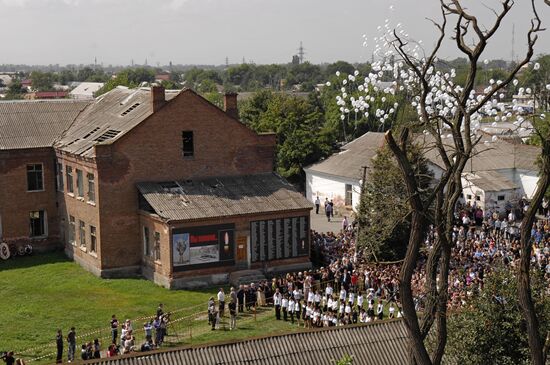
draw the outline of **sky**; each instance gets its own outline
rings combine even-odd
[[[438,0],[0,0],[0,64],[92,64],[94,60],[105,65],[143,64],[147,58],[148,65],[185,64],[224,64],[227,57],[231,65],[243,61],[261,64],[290,62],[302,41],[305,51],[305,60],[315,63],[333,62],[337,60],[352,62],[370,61],[378,26],[384,26],[386,18],[392,28],[399,23],[412,39],[422,40],[425,48],[430,50],[436,35],[432,24],[426,17],[439,21],[441,17]],[[485,58],[512,59],[512,47],[517,59],[525,50],[526,34],[532,14],[529,0],[516,0],[515,6],[505,20],[499,33],[490,43]],[[493,16],[488,8],[499,8],[499,0],[463,0],[464,5],[477,14],[488,27]],[[441,58],[452,58],[460,56],[450,37],[451,28],[441,52]],[[539,38],[536,54],[550,53],[550,31],[545,31]],[[536,0],[543,25],[550,27],[550,8],[541,0]],[[512,42],[512,27],[515,27],[515,43]],[[363,34],[367,40],[367,46],[363,45]]]

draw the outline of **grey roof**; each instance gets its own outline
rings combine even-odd
[[[479,171],[475,173],[468,173],[463,175],[463,178],[472,185],[476,186],[484,191],[500,191],[518,189],[519,187],[518,185],[511,181],[501,174],[495,171]]]
[[[185,347],[158,351],[90,361],[86,364],[117,365],[182,365],[186,364],[201,365],[221,364],[274,365],[284,364],[295,365],[331,365],[345,355],[352,355],[354,364],[369,365],[387,365],[406,364],[408,359],[407,342],[407,335],[404,322],[400,319],[365,324],[340,327],[332,327],[259,338],[208,345]]]
[[[335,154],[322,161],[307,167],[305,170],[314,171],[337,176],[345,177],[358,180],[362,178],[362,166],[371,166],[371,161],[378,151],[384,144],[384,133],[368,132],[360,137],[345,145],[341,148],[341,152]]]
[[[137,187],[142,196],[157,215],[167,220],[188,220],[217,217],[306,209],[311,209],[312,205],[286,181],[274,173],[262,173],[264,174],[208,178],[190,181],[176,181],[160,183],[150,182],[137,183]]]
[[[76,117],[83,111],[89,102],[74,101],[70,100],[37,100],[35,101],[4,101],[0,102],[0,150],[47,147],[52,146],[56,138],[60,136],[71,124]]]
[[[95,150],[93,146],[99,143],[111,144],[152,114],[150,88],[129,89],[125,87],[118,87],[96,98],[78,117],[71,126],[56,143],[55,147],[67,152],[87,157],[94,157]],[[174,98],[180,91],[166,90],[166,101]]]
[[[474,148],[474,155],[467,164],[465,168],[465,172],[474,172],[495,170],[514,169],[514,168],[531,171],[539,171],[536,162],[540,154],[540,148],[530,145],[515,143],[511,143],[501,138],[497,138],[494,142],[491,137],[481,135],[482,139]],[[432,137],[430,136],[421,135],[415,140],[425,147],[426,157],[433,163],[443,168],[444,166],[439,153],[433,146]],[[443,138],[446,150],[450,156],[455,149],[452,138]]]

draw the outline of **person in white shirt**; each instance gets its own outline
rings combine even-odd
[[[333,302],[333,301],[332,297],[328,297],[327,304],[327,310],[332,310]]]
[[[337,299],[333,297],[332,308],[332,309],[335,314],[338,308],[339,304]]]
[[[350,303],[348,303],[345,307],[345,314],[349,315],[350,313],[351,315],[351,311],[352,309]]]
[[[329,283],[325,289],[325,295],[327,298],[332,296],[333,294],[333,289],[330,283]]]
[[[287,321],[288,319],[288,307],[289,301],[287,295],[285,295],[282,300],[282,305],[281,305],[283,313],[283,317],[284,321]]]
[[[350,294],[349,292],[349,302],[351,306],[353,306],[355,301],[355,293],[351,292]]]
[[[223,288],[220,288],[218,293],[217,296],[219,304],[219,309],[220,317],[223,317],[224,313],[225,305],[225,296]]]
[[[314,291],[310,290],[308,292],[308,300],[307,298],[308,303],[313,303],[315,299]]]
[[[367,319],[368,319],[366,311],[363,309],[360,310],[359,322],[362,323],[367,323]]]
[[[281,319],[281,312],[282,296],[278,288],[277,288],[273,296],[273,298],[275,310],[276,319],[279,320]]]
[[[377,314],[378,320],[383,320],[383,310],[384,308],[382,300],[379,300],[377,308]]]
[[[346,295],[347,295],[346,291],[343,287],[340,291],[340,296],[339,298],[341,301],[346,299]]]
[[[341,301],[339,307],[339,316],[342,317],[343,317],[345,309],[345,302],[343,301]]]
[[[395,317],[394,312],[395,312],[395,308],[393,304],[394,303],[390,303],[389,310],[389,318],[392,319]]]
[[[364,297],[362,293],[363,292],[359,292],[357,299],[357,306],[360,311],[363,307]]]
[[[320,305],[321,299],[321,295],[319,291],[317,291],[314,296],[314,301],[316,306],[319,307]]]
[[[288,302],[288,311],[290,315],[292,325],[294,322],[294,318],[295,306],[295,302],[293,298],[291,297]]]
[[[298,300],[296,300],[295,303],[294,310],[296,318],[298,322],[298,324],[300,323],[300,319],[302,308],[301,309],[302,305],[301,302]]]

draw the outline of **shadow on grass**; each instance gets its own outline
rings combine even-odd
[[[32,254],[31,256],[19,256],[13,257],[7,260],[0,260],[0,271],[7,270],[17,269],[21,269],[43,265],[67,262],[72,261],[61,251],[55,251],[53,252]]]

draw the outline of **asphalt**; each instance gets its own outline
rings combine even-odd
[[[337,232],[341,229],[343,217],[336,216],[331,218],[331,222],[328,222],[326,215],[321,213],[321,210],[319,214],[315,214],[315,208],[311,212],[311,216],[310,220],[312,229],[318,232],[327,232],[331,231],[333,232]],[[349,216],[348,219],[349,222]]]

